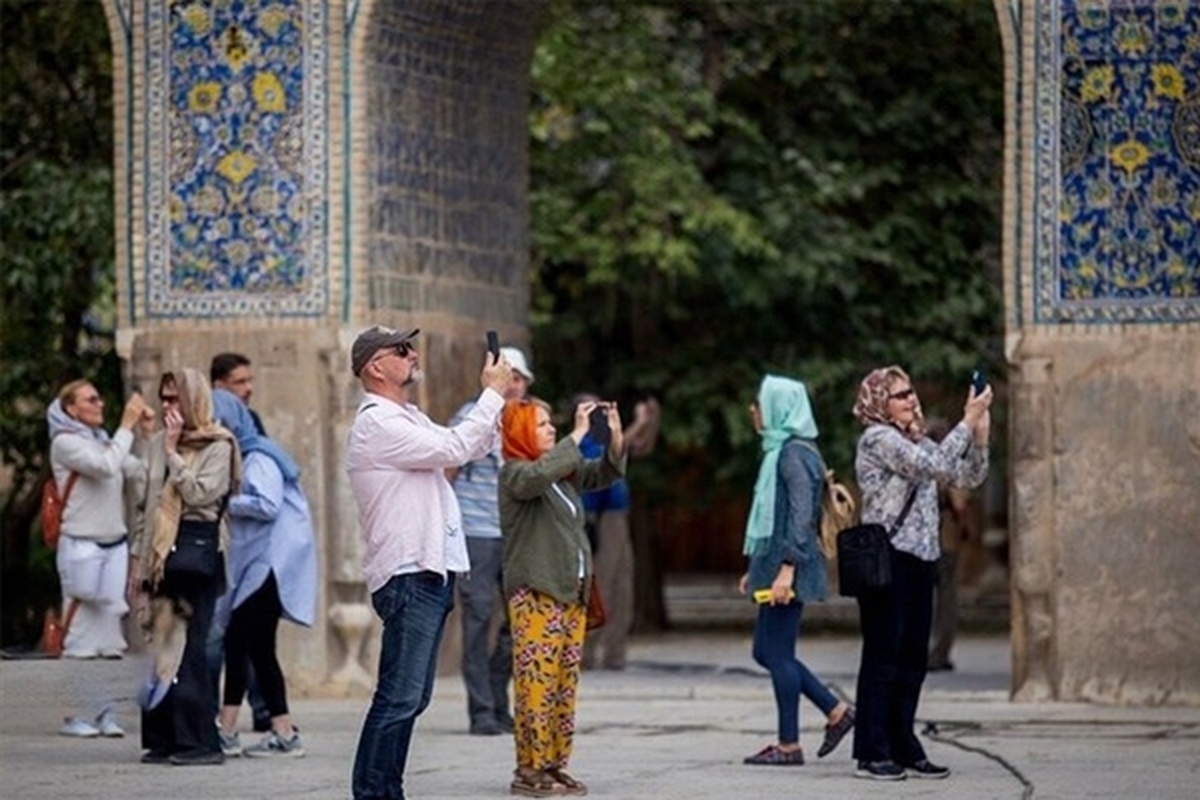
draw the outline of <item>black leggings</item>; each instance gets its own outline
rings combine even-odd
[[[224,638],[225,668],[224,705],[240,705],[245,697],[247,680],[247,659],[252,666],[261,692],[272,718],[288,713],[284,678],[276,656],[276,634],[282,610],[273,571],[268,576],[263,585],[232,612]]]

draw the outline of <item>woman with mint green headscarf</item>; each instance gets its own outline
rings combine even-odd
[[[759,606],[754,635],[753,656],[756,662],[770,672],[778,715],[778,742],[743,760],[745,764],[801,766],[805,760],[799,741],[799,701],[802,694],[815,704],[828,719],[818,758],[831,753],[854,725],[854,708],[841,701],[795,656],[803,603],[824,600],[827,591],[826,558],[818,542],[820,506],[825,470],[816,442],[818,431],[804,383],[770,374],[763,379],[756,402],[749,408],[757,431],[761,434],[763,454],[745,535],[744,551],[750,563],[739,587],[743,595],[749,591]]]

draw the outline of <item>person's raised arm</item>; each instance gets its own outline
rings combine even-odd
[[[657,440],[660,418],[660,407],[654,397],[635,404],[634,421],[623,429],[625,450],[631,458],[639,458],[649,455],[653,450]]]
[[[555,482],[563,479],[580,469],[584,462],[582,454],[576,442],[570,437],[565,437],[557,443],[553,449],[543,454],[535,461],[516,460],[507,462],[502,470],[500,478],[502,484],[517,500],[529,500],[542,494]]]
[[[243,460],[243,473],[242,484],[237,493],[230,498],[228,509],[231,517],[269,521],[277,518],[284,504],[285,483],[282,472],[278,466],[271,458],[260,453],[252,453]]]

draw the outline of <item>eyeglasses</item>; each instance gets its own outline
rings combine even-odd
[[[407,343],[401,343],[390,347],[378,354],[372,357],[367,363],[368,366],[389,356],[394,355],[403,358],[407,357],[413,348]]]
[[[159,394],[159,402],[163,404],[174,403],[180,403],[180,395],[176,394]]]
[[[906,400],[915,396],[915,390],[910,387],[888,395],[888,400]]]
[[[103,402],[101,397],[98,394],[80,398],[79,402],[83,403],[92,404],[99,404]]]

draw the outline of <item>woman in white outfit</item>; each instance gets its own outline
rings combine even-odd
[[[118,430],[111,438],[103,427],[103,400],[94,385],[83,379],[67,383],[47,410],[52,472],[61,496],[72,476],[76,476],[63,511],[56,560],[64,601],[63,617],[66,628],[63,657],[67,659],[120,659],[127,647],[122,630],[122,619],[129,609],[125,598],[129,556],[124,498],[126,480],[144,481],[144,465],[131,452],[136,424],[148,410],[141,396],[135,393],[125,405]],[[94,714],[69,716],[60,731],[64,736],[123,736],[112,709],[112,693],[103,687],[104,677],[92,671],[91,679],[72,669],[70,681],[84,705],[91,704]]]

